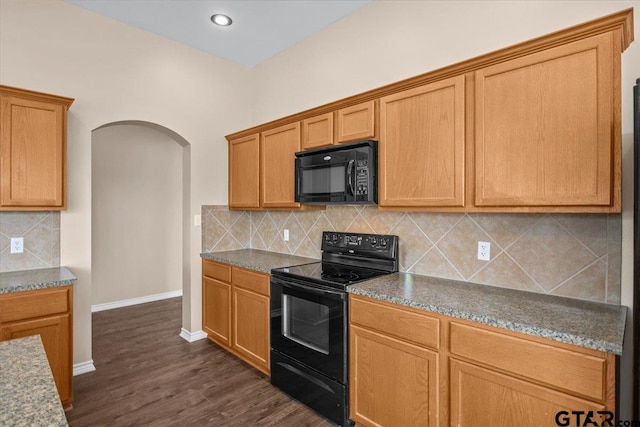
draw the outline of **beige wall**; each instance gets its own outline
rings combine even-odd
[[[157,294],[182,290],[182,148],[176,141],[154,129],[139,125],[119,125],[101,127],[92,134],[92,305],[109,303]]]
[[[200,205],[226,203],[226,142],[223,135],[252,125],[247,105],[251,105],[250,70],[82,9],[59,0],[0,0],[0,83],[76,98],[68,117],[68,209],[61,214],[61,264],[69,267],[79,277],[74,294],[74,362],[79,363],[91,360],[91,330],[90,307],[92,303],[91,209],[91,132],[102,125],[127,120],[136,120],[159,124],[177,133],[191,144],[185,149],[190,155],[190,174],[184,178],[190,184],[188,212],[183,223],[185,240],[188,245],[184,294],[183,327],[191,332],[200,330],[200,229],[193,226],[192,215],[200,213]]]

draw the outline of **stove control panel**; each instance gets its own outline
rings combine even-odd
[[[323,234],[322,251],[335,252],[346,251],[350,253],[363,252],[374,252],[383,253],[387,252],[391,254],[395,253],[397,246],[398,237],[391,235],[382,235],[354,233],[332,232],[326,231]]]

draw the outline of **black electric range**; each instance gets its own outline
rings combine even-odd
[[[324,231],[322,238],[322,261],[314,263],[271,269],[271,383],[335,423],[344,426],[350,425],[348,403],[348,307],[347,286],[398,271],[398,236],[331,232]]]

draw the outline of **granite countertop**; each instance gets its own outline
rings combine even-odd
[[[41,289],[45,288],[71,285],[78,279],[65,267],[55,267],[51,268],[28,270],[0,273],[0,294],[10,293],[14,292]]]
[[[68,426],[64,411],[57,391],[52,373],[39,335],[23,338],[0,342],[0,426],[46,426],[51,427]]]
[[[349,286],[347,292],[441,314],[566,343],[621,355],[626,317],[626,307],[508,289],[406,273],[396,273]]]
[[[215,252],[201,253],[201,257],[215,261],[221,262],[265,273],[270,273],[272,268],[276,268],[311,263],[320,261],[319,259],[309,258],[280,253],[266,251],[254,249],[242,249],[233,251]]]

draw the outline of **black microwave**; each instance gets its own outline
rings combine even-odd
[[[309,205],[345,204],[377,204],[377,141],[371,140],[364,140],[330,147],[297,152],[295,162],[295,201]]]

